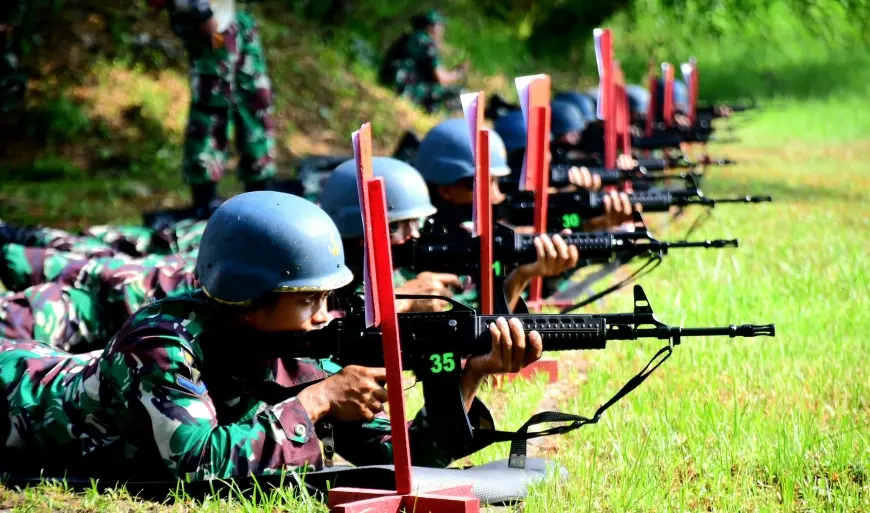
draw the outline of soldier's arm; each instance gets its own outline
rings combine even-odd
[[[331,436],[334,442],[335,451],[345,459],[355,465],[392,464],[391,426],[385,414],[381,413],[371,422],[340,423],[327,419],[317,424],[317,431],[323,440]],[[469,454],[448,445],[436,443],[425,409],[421,409],[413,421],[408,422],[411,457],[415,465],[435,467],[446,467],[455,460]],[[467,414],[474,428],[493,429],[494,424],[491,414],[482,402],[475,397]],[[329,360],[321,360],[318,366],[330,375],[340,371],[342,367]]]
[[[195,479],[220,478],[252,474],[263,474],[310,465],[317,467],[321,461],[319,442],[310,419],[295,397],[270,406],[263,403],[239,421],[231,424],[219,424],[213,401],[205,384],[199,379],[199,361],[187,348],[184,334],[173,334],[169,328],[144,328],[131,334],[136,340],[123,344],[129,348],[120,364],[118,357],[112,360],[115,367],[108,375],[134,375],[137,387],[127,396],[132,398],[129,407],[134,417],[132,442],[141,447],[155,447],[168,470],[178,477],[188,476]]]
[[[381,415],[367,423],[333,423],[333,433],[336,452],[354,465],[393,464],[390,423],[386,416]],[[464,451],[444,443],[438,443],[424,408],[419,411],[414,420],[409,422],[409,440],[412,461],[414,465],[445,468],[454,461],[470,454],[470,451]],[[469,419],[475,429],[493,429],[494,424],[491,414],[481,401],[475,397],[468,413]],[[318,432],[323,436],[324,430],[321,424]]]

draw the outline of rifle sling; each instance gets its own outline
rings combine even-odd
[[[546,411],[535,414],[521,427],[515,432],[510,432],[494,430],[476,430],[475,435],[475,448],[479,450],[493,443],[510,441],[509,467],[514,468],[524,468],[526,459],[528,440],[545,436],[568,433],[585,425],[597,423],[604,412],[643,383],[649,376],[654,371],[672,355],[673,346],[669,344],[658,351],[644,368],[632,378],[610,399],[599,408],[591,418],[559,412]],[[555,422],[570,422],[572,423],[529,433],[529,428],[539,425]]]

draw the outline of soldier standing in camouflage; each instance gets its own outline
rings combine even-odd
[[[239,9],[235,0],[170,0],[169,7],[173,31],[181,38],[190,58],[191,101],[184,146],[183,169],[185,179],[191,187],[195,209],[202,212],[196,217],[205,218],[216,206],[216,185],[224,174],[227,163],[227,150],[231,121],[235,128],[235,140],[239,155],[238,171],[247,191],[269,189],[276,172],[272,90],[258,27],[252,15]]]
[[[426,14],[415,16],[411,21],[413,31],[402,36],[391,46],[386,55],[380,73],[380,79],[383,85],[390,87],[400,94],[421,106],[430,113],[441,108],[452,110],[461,108],[459,101],[460,92],[455,86],[465,75],[468,69],[468,62],[464,63],[459,69],[452,71],[443,68],[440,63],[439,54],[443,46],[444,20],[436,11],[431,11]]]
[[[238,195],[219,206],[206,229],[196,263],[196,274],[203,288],[155,303],[132,315],[104,350],[76,356],[33,342],[0,340],[0,458],[6,471],[29,475],[88,476],[116,479],[225,478],[322,467],[321,438],[332,440],[336,451],[354,464],[387,463],[392,458],[388,423],[382,414],[386,397],[384,369],[350,366],[330,375],[312,361],[279,358],[268,341],[324,327],[330,321],[326,308],[327,294],[351,281],[336,225],[317,206],[298,197],[269,191]],[[491,373],[515,372],[540,358],[542,349],[539,333],[524,334],[520,321],[500,319],[490,325],[492,352],[466,361],[461,382],[462,395],[474,430],[492,424],[490,414],[476,396],[481,381]],[[409,427],[413,461],[422,466],[444,466],[465,455],[464,449],[436,444],[424,408]],[[262,383],[270,382],[289,387],[282,398],[264,399]]]

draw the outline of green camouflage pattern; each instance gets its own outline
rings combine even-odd
[[[129,319],[104,350],[76,356],[33,342],[0,339],[0,402],[7,403],[0,410],[0,459],[22,466],[21,472],[149,479],[168,477],[199,479],[270,474],[289,470],[322,467],[319,436],[330,429],[325,423],[314,425],[295,396],[274,404],[266,404],[249,393],[252,380],[273,381],[290,388],[328,375],[318,364],[305,360],[281,360],[261,368],[247,368],[235,358],[222,357],[221,346],[201,343],[205,335],[224,331],[227,312],[210,302],[201,289],[152,304]],[[380,419],[369,423],[343,423],[331,421],[336,452],[354,464],[390,463],[391,451],[388,421]],[[449,448],[435,446],[423,412],[410,424],[412,458],[416,465],[444,467],[451,462]],[[246,347],[256,348],[256,341],[246,341]]]
[[[103,316],[98,302],[94,296],[84,291],[54,283],[45,283],[17,292],[0,293],[0,337],[18,340],[32,340],[67,351],[75,349],[79,352],[104,345],[112,333],[106,331],[106,324],[100,321]]]
[[[30,248],[8,243],[1,249],[7,271],[0,276],[11,292],[0,295],[0,333],[7,338],[38,341],[66,351],[81,352],[104,346],[130,315],[152,302],[171,295],[196,289],[197,285],[194,274],[195,259],[182,255],[154,255],[139,259],[123,256],[88,259],[77,254],[41,248]]]
[[[432,37],[426,32],[421,30],[404,37],[395,43],[398,47],[390,50],[383,74],[383,80],[399,94],[424,108],[428,113],[444,108],[451,110],[461,108],[459,101],[459,90],[453,87],[440,85],[434,72],[440,65],[438,51]]]
[[[218,182],[224,174],[227,163],[227,149],[231,124],[235,127],[236,146],[240,157],[238,167],[239,177],[245,183],[262,181],[276,175],[272,89],[258,27],[253,17],[244,11],[237,11],[235,20],[223,34],[223,45],[216,49],[203,43],[201,35],[183,38],[191,57],[189,70],[191,93],[191,101],[184,145],[183,169],[185,179],[190,185]]]
[[[143,226],[101,225],[87,228],[80,234],[75,234],[59,229],[40,227],[18,227],[0,221],[0,245],[5,242],[36,248],[47,248],[89,257],[101,257],[127,255],[133,257],[143,257],[149,255],[189,254],[194,255],[198,249],[207,221],[201,220],[185,219],[158,231]]]

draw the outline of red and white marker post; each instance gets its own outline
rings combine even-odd
[[[374,258],[364,278],[373,284],[366,288],[367,304],[377,305],[379,317],[372,325],[381,325],[387,382],[396,487],[396,491],[340,487],[329,490],[328,501],[330,511],[338,513],[397,513],[407,511],[436,511],[448,513],[479,513],[480,503],[469,484],[421,494],[413,494],[410,454],[402,384],[402,367],[398,325],[393,284],[393,273],[385,191],[383,177],[373,178],[371,174],[371,131],[368,122],[353,137],[357,167],[363,188],[361,192],[365,242]]]

